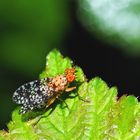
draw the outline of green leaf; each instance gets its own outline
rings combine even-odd
[[[46,58],[47,59],[46,64],[46,68],[44,72],[43,70],[43,72],[40,76],[40,78],[51,77],[53,77],[59,74],[65,73],[64,72],[66,68],[68,68],[72,67],[72,61],[68,58],[63,58],[63,56],[59,53],[61,52],[59,52],[55,49],[51,52],[50,52]]]
[[[8,132],[4,131],[0,131],[0,139],[13,140],[38,140],[42,139],[49,140],[54,140],[58,139],[65,140],[104,140],[102,139],[109,140],[136,140],[140,139],[140,104],[135,96],[128,96],[124,95],[119,100],[117,97],[117,91],[116,87],[109,88],[105,82],[101,78],[97,77],[94,78],[88,82],[85,80],[85,76],[81,68],[76,66],[76,82],[73,83],[78,89],[70,93],[63,93],[61,99],[66,102],[56,101],[53,105],[46,110],[42,110],[31,112],[21,116],[18,112],[19,111],[19,107],[14,110],[12,114],[12,120],[8,124]],[[73,66],[72,61],[68,58],[63,58],[59,51],[54,50],[48,54],[47,58],[47,62],[45,70],[40,76],[40,78],[51,77],[60,74],[64,73],[65,69]]]

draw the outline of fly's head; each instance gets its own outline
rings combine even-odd
[[[65,71],[66,78],[69,83],[73,82],[75,79],[76,78],[75,73],[75,68],[67,68]]]

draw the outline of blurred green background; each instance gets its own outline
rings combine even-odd
[[[0,128],[6,128],[6,123],[10,120],[11,112],[17,106],[12,101],[12,94],[19,86],[27,82],[37,79],[39,75],[45,67],[45,58],[48,52],[54,48],[58,48],[64,55],[72,58],[76,64],[82,67],[89,79],[95,76],[99,76],[105,80],[110,86],[114,85],[118,86],[120,95],[124,93],[139,95],[140,65],[140,21],[139,15],[140,11],[139,4],[140,4],[138,0],[133,1],[131,0],[120,0],[116,5],[114,1],[109,0],[107,1],[101,0],[100,2],[96,0],[58,0],[60,1],[52,0],[31,1],[25,0],[19,0],[7,1],[9,0],[1,1],[0,2]],[[125,15],[128,14],[127,18],[125,18],[121,15]]]
[[[62,44],[65,35],[70,26],[68,3],[64,0],[58,0],[60,1],[52,0],[43,0],[39,1],[35,0],[34,1],[22,0],[18,0],[10,1],[6,0],[4,1],[0,1],[0,65],[1,63],[0,70],[0,106],[1,110],[0,115],[0,124],[4,125],[10,117],[10,112],[14,109],[15,105],[12,102],[11,98],[14,91],[17,87],[31,79],[37,79],[39,74],[45,66],[45,58],[48,52],[53,48],[59,48]]]

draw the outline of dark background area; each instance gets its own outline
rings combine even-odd
[[[38,66],[38,68],[32,68],[36,72],[28,71],[20,71],[18,68],[16,69],[10,66],[13,64],[1,58],[0,73],[0,128],[6,128],[6,124],[11,118],[11,111],[17,106],[12,101],[12,95],[15,90],[21,85],[27,82],[38,78],[38,76],[45,67],[45,58],[47,54],[51,49],[55,48],[59,48],[64,56],[68,56],[73,60],[75,64],[80,66],[83,70],[88,79],[90,79],[96,76],[100,77],[105,81],[106,81],[110,88],[112,86],[117,86],[120,97],[123,94],[132,94],[137,97],[139,96],[140,64],[140,56],[130,56],[124,52],[114,44],[110,45],[109,43],[105,42],[101,39],[96,37],[96,34],[94,35],[88,32],[82,24],[77,17],[77,4],[73,2],[69,2],[69,6],[67,7],[69,10],[69,21],[70,26],[67,30],[62,41],[59,45],[59,47],[56,46],[57,43],[54,45],[51,43],[51,48],[44,48],[43,52],[39,54],[36,53],[34,54],[34,50],[32,50],[32,55],[40,55],[41,63],[40,65],[35,65],[31,66],[31,67]],[[5,22],[5,21],[0,25],[5,25],[0,28],[3,32],[1,32],[1,37],[0,39],[3,43],[3,34],[12,29],[13,31],[13,25],[11,28],[11,23]],[[29,59],[29,64],[32,65],[32,61],[31,63]],[[31,69],[27,67],[26,67],[24,69]],[[24,53],[24,57],[27,57]],[[9,25],[4,24],[6,23]],[[46,40],[47,43],[47,37]],[[28,61],[25,62],[28,63]]]
[[[102,42],[103,41],[98,39],[94,36],[91,36],[75,18],[73,29],[68,36],[65,44],[67,47],[67,55],[71,57],[75,62],[76,64],[80,65],[83,69],[88,78],[90,79],[93,77],[98,76],[105,80],[109,85],[110,86],[116,86],[118,87],[119,95],[126,94],[134,94],[135,96],[139,96],[139,92],[140,68],[140,57],[130,57],[124,53],[119,49],[113,47],[109,44]],[[89,48],[85,50],[85,47]]]
[[[88,79],[90,79],[96,76],[100,77],[107,82],[109,86],[116,86],[118,87],[119,95],[126,94],[134,94],[135,96],[139,96],[139,89],[140,83],[139,85],[140,75],[140,56],[132,57],[125,53],[118,47],[119,48],[115,47],[114,48],[115,44],[111,45],[108,43],[102,41],[102,38],[100,39],[95,36],[97,35],[90,34],[79,21],[77,18],[76,13],[77,6],[76,3],[74,8],[72,2],[71,9],[72,29],[67,35],[65,41],[64,46],[66,46],[66,51],[67,55],[75,61],[75,63],[82,67]]]

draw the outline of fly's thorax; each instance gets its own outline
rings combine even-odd
[[[51,79],[48,85],[48,86],[53,88],[55,92],[60,92],[65,90],[68,84],[68,82],[66,76],[62,74],[63,75],[59,75]]]

